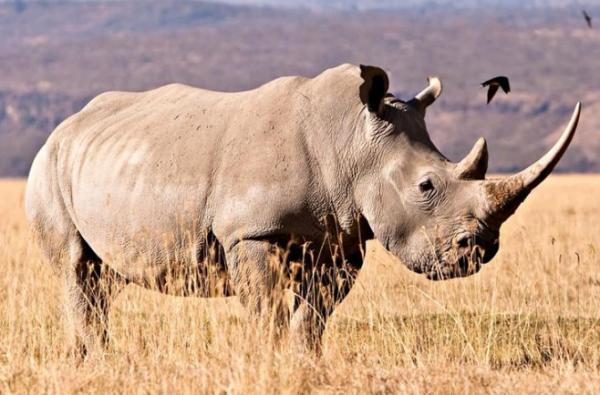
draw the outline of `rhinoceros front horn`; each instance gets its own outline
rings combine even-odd
[[[532,190],[542,182],[552,171],[563,155],[570,143],[574,135],[579,120],[581,109],[581,103],[578,102],[575,108],[568,124],[559,139],[555,144],[544,156],[524,170],[514,175],[502,179],[485,181],[486,192],[490,210],[498,220],[503,221],[513,214],[517,207],[522,203],[529,193]]]
[[[441,81],[438,77],[434,76],[430,76],[427,80],[428,80],[428,86],[419,93],[411,100],[408,102],[424,114],[426,108],[430,105],[441,95],[442,91],[442,85]]]

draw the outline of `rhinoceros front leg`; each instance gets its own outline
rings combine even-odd
[[[349,293],[354,283],[359,270],[362,266],[363,258],[361,253],[356,253],[345,260],[335,259],[331,262],[320,263],[309,271],[305,270],[295,296],[295,308],[291,320],[291,333],[296,346],[302,351],[309,351],[320,355],[322,348],[322,337],[328,320],[336,308]]]
[[[65,308],[67,316],[68,331],[75,350],[79,357],[85,357],[92,349],[103,348],[108,344],[108,315],[110,303],[126,283],[122,277],[107,266],[97,257],[79,235],[69,244],[69,264],[65,266],[64,276],[65,284]]]
[[[286,278],[285,258],[275,242],[251,240],[238,242],[226,255],[227,264],[233,286],[242,303],[269,332],[276,340],[288,330],[290,313],[285,296],[285,291],[287,283]]]

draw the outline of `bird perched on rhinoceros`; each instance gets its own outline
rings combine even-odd
[[[344,65],[327,70],[313,78],[283,77],[250,91],[231,93],[217,92],[176,84],[141,93],[117,92],[103,93],[57,127],[35,158],[27,184],[26,211],[43,251],[65,280],[67,308],[76,327],[76,337],[82,351],[107,341],[107,316],[110,303],[124,284],[134,283],[171,293],[217,296],[239,295],[241,302],[260,317],[266,314],[302,346],[318,350],[327,319],[350,290],[363,261],[366,241],[376,239],[410,269],[435,280],[473,275],[498,252],[500,227],[533,189],[552,171],[573,138],[580,112],[580,103],[557,144],[532,166],[512,176],[486,180],[488,155],[485,141],[481,138],[466,157],[456,164],[444,157],[430,140],[424,120],[426,110],[442,92],[439,79],[431,77],[427,88],[407,102],[388,94],[388,76],[380,67]],[[286,286],[294,289],[294,303],[277,302]]]

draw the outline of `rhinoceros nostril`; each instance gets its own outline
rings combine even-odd
[[[458,247],[463,248],[467,248],[471,246],[472,242],[472,238],[470,235],[466,235],[458,238],[458,239],[456,242]]]

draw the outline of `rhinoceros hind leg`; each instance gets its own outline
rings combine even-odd
[[[65,307],[69,332],[76,351],[80,357],[84,357],[94,349],[102,349],[106,347],[109,339],[108,326],[108,315],[110,304],[126,283],[124,279],[101,261],[81,237],[77,235],[69,244],[69,264],[65,266],[64,278],[65,282]]]

